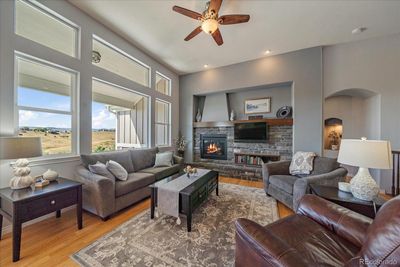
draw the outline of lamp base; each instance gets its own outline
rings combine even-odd
[[[353,196],[362,200],[368,201],[372,201],[378,195],[379,191],[379,187],[375,181],[370,174],[368,168],[364,168],[360,167],[356,175],[351,179],[350,184],[350,188],[353,195]]]

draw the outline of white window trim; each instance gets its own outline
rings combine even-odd
[[[157,71],[156,70],[156,75],[158,75],[164,78],[168,81],[168,90],[167,94],[164,95],[171,96],[172,94],[172,82],[171,78],[170,78],[163,74]],[[160,93],[162,93],[157,90],[156,85],[155,87],[156,91]],[[164,94],[163,92],[162,94]]]
[[[92,81],[96,81],[102,83],[127,91],[133,93],[140,95],[147,98],[148,103],[147,104],[148,108],[147,109],[148,116],[147,129],[147,143],[140,147],[144,148],[149,147],[151,146],[150,134],[151,128],[151,120],[150,116],[151,108],[150,102],[151,104],[151,98],[150,96],[134,90],[129,88],[124,87],[114,83],[109,82],[99,78],[93,77],[92,76]],[[117,148],[119,146],[117,145],[122,145],[127,146],[128,144],[121,143],[117,143],[117,139],[116,137],[115,139],[115,144]],[[118,135],[118,128],[116,124],[116,128],[115,135],[117,137]],[[91,117],[93,120],[93,112],[91,112]],[[93,90],[93,86],[92,85],[91,90]],[[133,148],[136,145],[132,145]],[[95,153],[97,152],[93,152],[91,153]],[[92,126],[91,129],[93,130]],[[118,151],[116,150],[115,150],[113,151]],[[92,124],[92,119],[91,122]]]
[[[145,87],[147,87],[151,88],[151,67],[123,50],[108,42],[104,39],[100,37],[97,35],[93,34],[92,37],[95,40],[99,42],[120,54],[132,60],[140,65],[144,67],[148,70],[148,86],[143,85],[139,83],[128,78],[122,76],[117,73],[113,72],[109,70],[105,69],[107,71],[115,74],[124,78],[132,81]],[[97,65],[93,64],[91,64],[95,66]]]
[[[72,69],[23,53],[15,51],[14,58],[14,122],[15,132],[18,133],[19,131],[19,110],[26,110],[43,112],[47,112],[57,114],[71,115],[71,153],[58,154],[50,155],[45,155],[38,158],[39,161],[43,159],[47,159],[60,158],[74,156],[79,155],[79,120],[78,116],[79,112],[79,87],[80,73]],[[43,108],[20,106],[18,104],[18,65],[17,63],[18,59],[25,60],[44,65],[49,67],[58,69],[67,72],[71,73],[73,76],[73,80],[71,94],[71,103],[70,111],[63,111]]]
[[[167,144],[157,144],[155,139],[154,142],[157,147],[158,146],[171,146],[172,140],[171,140],[172,122],[171,112],[172,108],[171,109],[172,104],[170,102],[157,98],[155,99],[156,103],[157,101],[168,105],[168,123],[158,122],[155,118],[155,126],[158,125],[168,126],[167,127],[167,133],[168,135],[167,140]],[[156,111],[155,108],[154,111]]]
[[[76,29],[75,48],[75,55],[73,56],[67,54],[58,50],[56,50],[45,45],[40,43],[39,44],[44,46],[48,49],[50,49],[57,52],[74,58],[81,59],[81,27],[77,24],[68,19],[56,12],[44,5],[35,0],[19,0],[39,10],[45,14],[72,28]],[[19,36],[16,32],[17,31],[16,26],[16,3],[14,3],[14,33]],[[36,43],[35,41],[29,40],[31,41]]]

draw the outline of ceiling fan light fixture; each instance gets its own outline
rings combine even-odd
[[[219,25],[217,20],[215,19],[207,19],[203,21],[201,27],[204,32],[208,34],[212,34],[217,30]]]

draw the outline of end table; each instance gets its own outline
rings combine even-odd
[[[379,209],[386,201],[386,200],[379,196],[373,201],[366,201],[355,198],[351,193],[345,192],[338,189],[337,187],[320,185],[315,184],[311,184],[310,187],[313,194],[342,206],[371,218],[375,218],[376,213]]]
[[[22,227],[22,223],[29,221],[52,212],[56,212],[56,216],[57,218],[61,216],[61,209],[74,205],[77,207],[76,212],[78,229],[82,229],[82,184],[74,181],[62,178],[59,178],[43,188],[37,188],[31,187],[22,189],[14,190],[10,188],[6,188],[0,189],[0,240],[1,238],[1,231],[3,216],[10,220],[12,222],[13,250],[13,262],[20,260],[20,250]]]

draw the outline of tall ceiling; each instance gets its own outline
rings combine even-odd
[[[211,68],[223,66],[255,59],[266,56],[264,52],[269,49],[273,52],[269,55],[279,54],[311,47],[330,45],[398,33],[400,32],[400,1],[379,0],[375,1],[330,1],[326,0],[314,1],[279,1],[257,0],[224,0],[219,14],[250,14],[250,22],[244,24],[221,26],[221,32],[225,43],[219,48],[210,36],[202,33],[187,43],[183,40],[193,29],[199,25],[198,21],[186,17],[172,11],[174,4],[202,13],[207,0],[104,0],[100,1],[82,0],[68,0],[73,4],[115,32],[140,48],[158,60],[181,74],[195,72],[203,70],[206,63]],[[367,27],[366,31],[357,35],[352,35],[352,30],[358,27]]]

